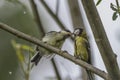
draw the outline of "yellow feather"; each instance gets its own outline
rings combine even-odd
[[[81,59],[87,62],[88,62],[88,56],[89,52],[88,54],[87,45],[86,47],[87,43],[86,45],[87,41],[84,37],[76,36],[75,41],[75,47],[76,47],[75,51],[76,49],[75,54],[76,57]]]

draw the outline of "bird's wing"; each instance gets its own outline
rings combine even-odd
[[[77,42],[76,44],[76,38],[74,44],[74,48],[75,52],[74,50],[74,56],[77,57],[77,44],[76,46]]]
[[[88,63],[91,64],[91,55],[90,44],[88,39],[85,39],[85,45],[89,56],[88,57]]]

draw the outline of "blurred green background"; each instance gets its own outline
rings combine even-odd
[[[10,26],[15,28],[16,29],[33,36],[39,38],[38,34],[39,35],[40,35],[38,30],[38,26],[35,23],[32,17],[32,15],[28,9],[27,7],[20,3],[16,0],[17,1],[13,0],[9,1],[5,0],[5,1],[0,0],[0,22],[2,22],[9,25]],[[17,70],[19,70],[18,67],[18,61],[17,57],[15,53],[15,51],[11,44],[11,40],[14,40],[20,43],[25,44],[32,46],[32,44],[12,35],[8,33],[7,32],[0,29],[0,80],[16,80],[17,76],[18,77],[20,78],[18,79],[21,80],[21,76],[20,75],[23,75],[22,74],[17,72],[16,74],[16,69]],[[19,76],[18,75],[17,74],[19,74]]]

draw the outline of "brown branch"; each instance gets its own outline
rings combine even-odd
[[[79,1],[78,0],[68,0],[69,10],[71,15],[71,18],[72,18],[72,23],[73,23],[73,26],[75,30],[75,28],[83,28],[86,29],[86,27],[83,20],[82,13],[81,12],[82,12],[81,8],[79,7]],[[83,80],[87,80],[87,75],[85,69],[82,68],[81,70],[82,70],[82,78]],[[89,57],[90,58],[90,61],[92,65],[92,61],[93,61],[92,55],[91,52],[89,54],[90,57]],[[92,79],[94,80],[95,78]],[[87,33],[86,33],[87,34]],[[89,44],[88,44],[89,45]],[[94,77],[94,76],[93,76]]]
[[[52,51],[61,56],[75,63],[76,64],[77,64],[93,72],[98,75],[107,80],[109,79],[108,74],[103,71],[102,71],[99,69],[81,60],[77,59],[68,53],[66,52],[51,46],[44,43],[38,39],[34,37],[28,35],[13,28],[5,24],[1,23],[0,24],[0,28],[18,37],[25,40],[37,45],[45,48]]]
[[[112,80],[120,80],[120,72],[119,67],[117,62],[116,57],[111,47],[107,37],[106,33],[104,29],[104,27],[102,23],[98,13],[95,5],[93,0],[89,0],[89,3],[88,0],[82,0],[82,3],[87,16],[87,18],[90,24],[92,31],[94,35],[95,39],[96,42],[100,52],[105,65],[108,73]]]
[[[81,12],[80,13],[79,3],[78,5],[79,1],[77,0],[68,0],[69,9],[71,16],[74,29],[75,28],[84,28],[84,25]]]

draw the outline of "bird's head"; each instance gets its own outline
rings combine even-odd
[[[80,36],[83,32],[83,28],[76,28],[73,33],[75,37],[76,36]]]

